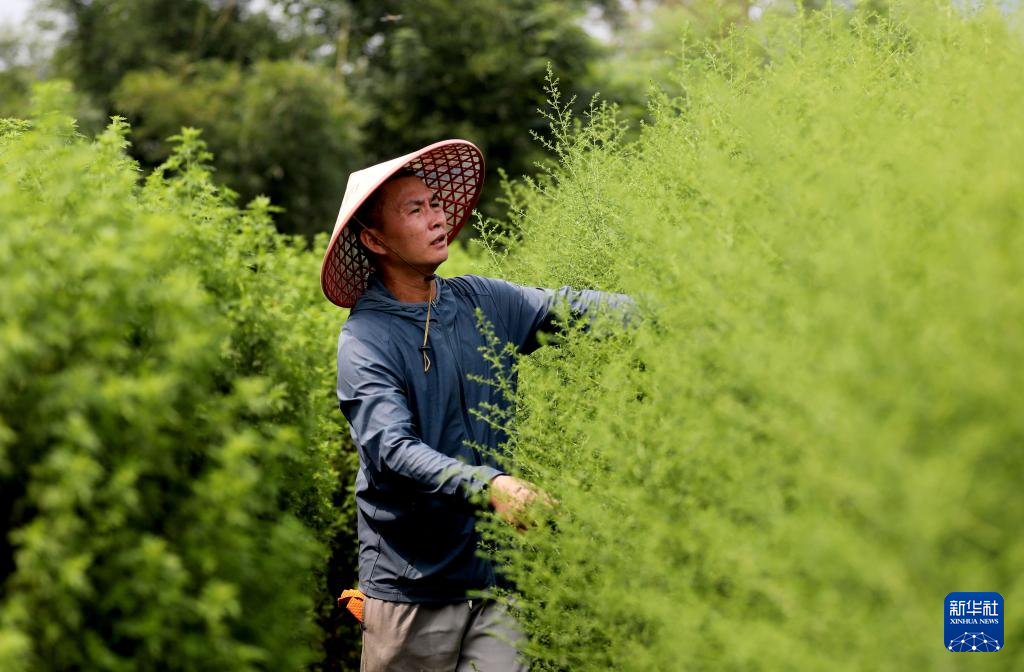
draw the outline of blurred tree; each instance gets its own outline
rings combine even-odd
[[[330,226],[347,172],[352,169],[358,146],[359,109],[343,96],[339,80],[320,68],[289,59],[300,45],[297,35],[262,11],[264,4],[248,0],[43,0],[43,6],[63,16],[67,25],[54,55],[56,71],[69,77],[108,114],[124,114],[132,121],[138,141],[131,152],[148,169],[168,158],[167,138],[184,126],[201,127],[216,157],[217,178],[247,200],[264,193],[285,211],[275,217],[281,232],[312,234]]]
[[[582,27],[585,16],[597,13],[620,24],[625,14],[622,1],[482,0],[469,7],[451,0],[325,0],[39,0],[64,18],[68,27],[55,54],[56,71],[69,77],[109,113],[127,113],[139,139],[133,152],[148,168],[167,156],[160,144],[182,125],[202,126],[217,160],[217,177],[246,197],[264,192],[288,211],[278,218],[281,230],[306,233],[329,228],[351,163],[370,163],[445,137],[462,136],[478,142],[486,153],[493,183],[498,166],[515,175],[531,172],[542,151],[529,134],[545,125],[536,108],[544,104],[543,77],[549,62],[568,94],[582,92],[582,103],[596,87],[586,82],[590,62],[602,54],[602,44]],[[267,74],[246,74],[255,63],[293,57],[330,67],[318,77],[307,69],[304,80],[318,79],[329,93],[313,95],[317,101],[342,96],[342,89],[364,109],[362,159],[354,160],[354,116],[314,111],[314,105],[272,93],[260,102],[256,82],[272,87],[283,83]],[[500,213],[493,201],[499,190],[489,188],[484,208],[490,215]],[[287,108],[295,122],[280,116]],[[206,63],[214,59],[232,66]]]
[[[55,63],[59,73],[73,80],[77,88],[95,96],[101,105],[108,106],[110,94],[128,71],[163,66],[176,62],[194,62],[210,58],[246,64],[262,59],[288,57],[292,47],[268,15],[253,8],[257,3],[247,0],[43,0],[43,5],[62,15],[68,26],[61,39],[55,54]]]
[[[136,154],[146,165],[156,165],[168,157],[169,148],[165,140],[183,125],[203,128],[206,140],[216,151],[218,177],[247,200],[263,193],[285,211],[277,216],[278,228],[284,232],[311,235],[328,228],[333,221],[348,172],[356,167],[359,155],[358,130],[362,117],[358,107],[349,100],[336,78],[319,66],[299,61],[258,62],[246,70],[236,64],[212,60],[183,65],[170,72],[155,69],[130,72],[113,93],[114,107],[125,112],[135,126]]]
[[[542,154],[528,131],[541,129],[545,123],[535,109],[544,104],[543,81],[548,62],[570,93],[583,87],[589,62],[601,53],[601,44],[581,26],[585,9],[594,3],[541,0],[483,0],[470,6],[450,0],[409,0],[314,2],[307,0],[279,0],[274,4],[297,24],[306,38],[305,49],[344,75],[373,112],[365,128],[367,163],[382,160],[445,137],[463,137],[480,144],[485,153],[492,181],[499,166],[513,175],[532,172],[533,164]],[[498,212],[492,200],[483,202],[485,211]],[[493,187],[484,194],[492,199],[499,194]]]
[[[26,107],[30,88],[31,74],[26,66],[22,62],[20,57],[23,47],[20,39],[11,29],[5,26],[0,26],[0,118],[15,116]]]
[[[367,42],[368,74],[362,81],[364,94],[377,112],[369,121],[368,134],[378,140],[379,158],[409,150],[442,137],[459,136],[479,141],[492,167],[501,167],[513,175],[531,171],[540,150],[527,131],[541,129],[545,123],[535,109],[544,105],[542,85],[548,62],[569,91],[581,85],[588,63],[597,53],[595,41],[579,26],[579,10],[573,4],[540,0],[489,0],[473,4],[473,12],[449,0],[421,0],[415,4],[404,1],[393,21],[384,22],[390,29],[384,42]]]

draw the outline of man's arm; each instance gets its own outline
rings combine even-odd
[[[556,322],[559,317],[567,318],[571,322],[582,320],[589,326],[600,313],[605,311],[616,314],[626,321],[636,304],[628,295],[585,289],[580,291],[567,286],[556,290],[522,286],[502,280],[490,278],[477,278],[487,284],[499,314],[503,316],[509,339],[526,355],[541,346],[537,338],[539,333],[552,333],[556,331]],[[567,311],[559,312],[559,307],[564,307]]]
[[[486,465],[469,465],[441,453],[423,442],[414,430],[411,411],[399,380],[381,352],[344,333],[339,342],[339,370],[337,392],[340,406],[365,457],[366,467],[373,474],[395,474],[408,479],[418,491],[430,493],[464,494],[481,489],[502,471]]]

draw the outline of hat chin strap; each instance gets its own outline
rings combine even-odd
[[[394,249],[389,246],[378,236],[374,233],[371,233],[375,240],[398,258],[403,263],[418,273],[422,275],[425,282],[429,282],[435,279],[436,275],[432,272],[428,274],[425,274],[422,269],[408,261],[399,253]]]
[[[428,354],[430,348],[429,344],[429,336],[431,313],[431,308],[436,296],[436,275],[432,273],[428,274],[424,274],[424,281],[430,283],[430,287],[428,291],[427,311],[425,321],[424,335],[422,344],[418,349],[422,357],[424,374],[428,373],[432,364]],[[376,235],[371,233],[378,242],[390,251],[404,263],[417,272],[422,274],[422,271],[413,264],[404,259],[397,251],[387,245]]]

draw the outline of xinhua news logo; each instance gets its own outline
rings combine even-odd
[[[944,605],[945,619],[945,647],[952,652],[970,652],[974,653],[997,652],[1003,648],[1005,603],[1001,595],[995,592],[953,592],[946,596]]]

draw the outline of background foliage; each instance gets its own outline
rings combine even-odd
[[[748,10],[748,0],[723,0],[680,9],[672,1],[635,3],[616,0],[488,0],[471,6],[449,0],[386,0],[35,0],[35,22],[56,46],[50,59],[38,47],[28,56],[34,37],[0,34],[0,114],[24,117],[30,81],[55,75],[73,82],[81,97],[76,117],[88,133],[101,131],[109,115],[126,116],[138,139],[129,151],[148,172],[170,153],[168,138],[183,126],[202,128],[213,153],[216,180],[248,200],[263,194],[284,209],[273,216],[279,231],[312,237],[333,224],[349,172],[447,137],[465,137],[480,145],[488,158],[488,181],[497,182],[500,169],[513,176],[533,173],[543,155],[530,133],[542,129],[543,75],[549,62],[567,90],[585,103],[597,89],[633,113],[642,116],[649,82],[663,75],[675,49],[667,26],[689,25],[700,34],[721,33]],[[668,7],[655,24],[628,18],[661,5]],[[480,205],[485,214],[500,217],[504,211],[489,192]],[[6,56],[20,49],[24,54],[14,61]]]
[[[263,195],[280,208],[281,227],[306,232],[328,231],[340,204],[338,185],[346,183],[349,168],[359,159],[359,128],[363,112],[349,97],[342,86],[323,69],[298,60],[260,61],[247,68],[211,59],[171,72],[160,69],[129,71],[113,92],[114,106],[139,124],[135,133],[135,154],[144,165],[155,166],[165,160],[171,148],[164,139],[174,135],[183,123],[204,129],[204,138],[216,151],[217,179],[239,193],[244,201]]]

